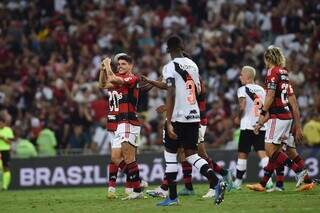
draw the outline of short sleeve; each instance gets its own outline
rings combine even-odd
[[[166,82],[166,80],[170,78],[174,78],[174,66],[172,62],[169,63],[163,67],[163,72],[162,70],[163,78],[164,82]]]
[[[273,68],[275,69],[272,69],[268,70],[266,78],[266,89],[269,90],[276,90],[278,82],[278,74],[277,69]]]
[[[245,98],[246,97],[245,90],[244,88],[246,88],[242,86],[242,87],[239,88],[237,92],[238,99],[239,98]]]

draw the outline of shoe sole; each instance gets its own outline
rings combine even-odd
[[[221,190],[220,188],[221,192],[217,199],[215,199],[215,203],[216,205],[220,205],[224,200],[224,195],[226,188],[225,184],[224,183],[220,183]]]
[[[300,185],[301,187],[302,182],[303,184],[304,178],[307,174],[307,170],[304,170],[302,175],[298,180],[296,186],[297,189]]]

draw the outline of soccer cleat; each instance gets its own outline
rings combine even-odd
[[[136,192],[134,192],[130,193],[127,197],[121,199],[124,200],[128,200],[139,199],[144,198],[143,193],[144,192],[138,192],[140,193]]]
[[[155,197],[159,197],[166,198],[168,195],[168,190],[166,190],[162,189],[160,186],[158,187],[153,190],[147,190],[146,193],[150,196]]]
[[[230,170],[226,170],[229,172],[224,176],[223,175],[223,179],[226,184],[227,190],[227,191],[231,191],[231,190],[233,186],[233,181],[232,174]]]
[[[125,195],[128,196],[133,192],[133,188],[130,188],[126,187],[125,190]]]
[[[163,201],[157,204],[157,206],[169,206],[178,205],[179,203],[179,202],[178,198],[176,198],[172,200],[168,197],[169,198],[167,198]]]
[[[271,178],[270,177],[267,183],[265,188],[267,192],[267,190],[271,190],[275,187],[274,186],[273,182]]]
[[[195,194],[194,190],[190,190],[186,188],[184,188],[178,192],[178,195],[183,196],[190,196],[195,195]]]
[[[297,188],[303,183],[304,179],[307,174],[307,170],[304,170],[302,171],[297,174],[296,175],[296,182],[297,180],[296,188]]]
[[[212,189],[210,188],[206,194],[201,197],[205,199],[210,198],[214,198],[215,194],[215,193],[214,189]]]
[[[242,181],[242,179],[235,179],[235,180],[232,184],[232,189],[239,190],[241,189]]]
[[[107,198],[110,199],[116,199],[117,197],[116,193],[116,189],[113,187],[109,187],[108,189]]]
[[[148,187],[148,185],[149,187],[148,182],[146,182],[146,181],[141,179],[140,186],[143,190],[144,189]]]
[[[275,191],[282,192],[285,190],[284,187],[278,187],[276,186],[269,189],[266,189],[266,192],[271,192]]]
[[[316,187],[316,183],[312,182],[313,183],[304,184],[297,189],[297,191],[306,191],[314,189]]]
[[[260,183],[255,183],[257,184],[250,184],[246,185],[247,188],[251,190],[256,191],[262,192],[266,190],[265,189]]]
[[[215,199],[215,204],[217,205],[221,204],[224,200],[224,195],[226,188],[226,183],[220,180],[219,181],[215,188],[215,196],[213,197],[215,197],[214,201]]]

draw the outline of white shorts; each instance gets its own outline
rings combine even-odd
[[[115,136],[113,140],[112,144],[114,144],[115,148],[121,148],[121,143],[125,142],[129,142],[132,145],[137,147],[138,145],[139,147],[139,140],[138,140],[140,133],[140,126],[136,126],[131,124],[125,123],[120,123],[122,124],[118,124],[117,130],[115,132]]]
[[[282,143],[286,144],[288,143],[289,135],[292,123],[292,120],[287,120],[273,119],[269,119],[266,125],[267,127],[265,137],[265,143],[282,144]]]
[[[118,142],[114,140],[115,138],[115,131],[108,131],[108,134],[111,138],[111,149],[117,148],[121,148],[121,144],[117,143]]]
[[[290,133],[289,136],[289,138],[287,142],[287,146],[291,148],[296,148],[295,141],[294,137],[292,133]]]
[[[201,125],[200,124],[199,131],[198,143],[204,142],[204,139],[207,126]]]

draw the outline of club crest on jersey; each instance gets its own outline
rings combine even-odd
[[[123,81],[127,82],[133,79],[131,78],[133,77],[128,77],[123,79],[125,80]]]

